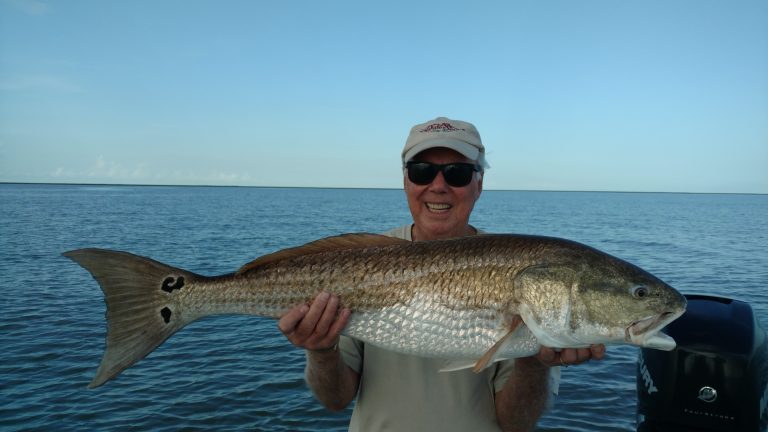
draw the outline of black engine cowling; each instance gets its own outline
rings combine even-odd
[[[663,330],[675,339],[678,348],[668,352],[651,349],[641,349],[637,370],[637,432],[697,431],[766,432],[768,424],[768,344],[765,331],[748,303],[726,298],[701,295],[686,295],[688,302],[686,313]]]

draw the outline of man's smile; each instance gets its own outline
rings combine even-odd
[[[428,203],[425,203],[427,208],[432,212],[436,212],[441,213],[446,212],[452,208],[452,205],[445,203],[432,203],[426,202]]]

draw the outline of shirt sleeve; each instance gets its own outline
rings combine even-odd
[[[361,373],[362,369],[363,355],[363,349],[364,343],[346,336],[341,336],[339,342],[339,349],[343,360],[346,365],[358,373]]]

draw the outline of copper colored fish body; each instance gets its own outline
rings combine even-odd
[[[448,240],[413,242],[371,234],[350,234],[321,240],[261,257],[230,275],[205,277],[125,252],[96,249],[83,249],[64,253],[91,273],[104,290],[108,324],[105,355],[90,387],[99,386],[150,353],[175,332],[196,319],[213,314],[250,314],[275,318],[296,305],[309,302],[323,290],[339,295],[341,305],[354,311],[343,333],[363,341],[406,354],[443,358],[457,365],[474,365],[477,371],[499,360],[532,355],[543,345],[553,347],[581,347],[596,343],[624,343],[669,350],[676,344],[659,330],[684,312],[686,301],[680,293],[652,275],[631,264],[584,245],[557,238],[516,235],[485,235]]]

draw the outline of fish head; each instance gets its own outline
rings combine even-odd
[[[677,345],[672,338],[660,331],[668,324],[682,315],[685,311],[687,300],[681,293],[663,281],[637,266],[610,256],[604,256],[596,263],[584,266],[572,295],[574,302],[571,320],[574,327],[581,329],[584,337],[602,333],[608,336],[608,343],[613,341],[662,350],[672,350]]]
[[[627,343],[643,347],[670,350],[675,347],[675,341],[660,330],[685,312],[686,298],[676,290],[651,274],[631,264],[602,253],[596,258],[562,263],[548,263],[531,266],[516,276],[515,286],[520,294],[521,301],[516,306],[523,320],[542,345],[558,348],[583,347],[598,343],[609,344]]]

